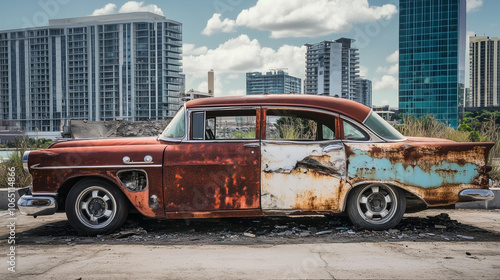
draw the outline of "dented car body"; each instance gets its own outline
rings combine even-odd
[[[57,211],[65,211],[71,224],[82,234],[101,234],[115,230],[123,224],[131,207],[148,217],[168,219],[259,216],[268,215],[338,214],[346,212],[353,223],[367,229],[387,229],[397,225],[405,212],[450,205],[461,202],[493,199],[493,194],[489,189],[488,153],[494,143],[459,143],[442,139],[403,137],[369,108],[354,102],[332,97],[297,95],[263,95],[259,96],[208,98],[187,102],[160,136],[156,138],[137,138],[74,140],[56,143],[47,149],[27,152],[23,159],[25,167],[33,176],[32,193],[19,198],[19,207],[22,213],[29,215],[50,215]]]

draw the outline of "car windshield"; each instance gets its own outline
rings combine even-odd
[[[184,137],[185,133],[185,109],[183,106],[177,113],[175,116],[160,136],[160,138],[167,139],[165,138],[174,139],[180,139]]]
[[[375,112],[371,112],[371,114],[365,122],[365,125],[372,129],[373,131],[383,138],[389,140],[402,140],[407,139],[393,127],[389,124],[381,117],[376,113]]]

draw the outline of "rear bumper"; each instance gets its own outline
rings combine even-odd
[[[50,215],[54,214],[57,210],[58,205],[55,197],[49,196],[42,196],[24,195],[19,198],[17,206],[18,206],[20,213],[26,215],[31,216],[35,216]]]
[[[459,194],[459,197],[462,202],[481,201],[488,201],[494,199],[495,195],[494,195],[493,191],[492,191],[488,189],[464,189],[466,190],[462,190]]]

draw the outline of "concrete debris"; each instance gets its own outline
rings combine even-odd
[[[110,235],[108,238],[115,239],[120,239],[128,237],[132,237],[142,235],[146,235],[147,233],[147,231],[140,228],[137,229],[133,230],[120,231],[119,233],[118,233]]]
[[[312,233],[308,231],[304,231],[300,233],[299,232],[299,236],[304,237],[312,235],[310,234]]]
[[[247,232],[243,232],[245,233],[243,235],[247,237],[255,238],[257,236],[255,234]]]
[[[462,235],[457,235],[457,237],[469,240],[473,240],[474,238],[475,237]]]
[[[166,127],[170,121],[170,119],[166,119],[162,120],[140,121],[99,121],[99,122],[79,120],[70,120],[70,138],[96,138],[119,137],[153,136],[159,135]]]

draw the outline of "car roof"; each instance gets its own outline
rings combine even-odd
[[[222,97],[218,97],[202,98],[189,101],[185,104],[186,108],[207,107],[243,106],[296,106],[307,107],[326,110],[344,115],[359,122],[363,122],[371,111],[371,109],[363,104],[342,98],[326,96],[300,94],[267,94],[263,95],[234,96]]]

